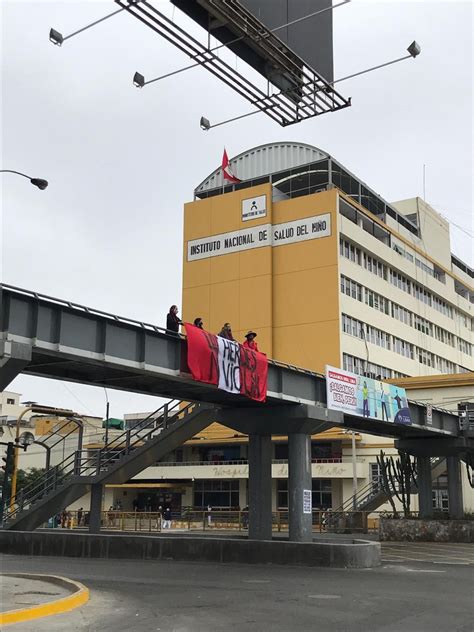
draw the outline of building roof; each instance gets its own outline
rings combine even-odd
[[[416,376],[403,378],[391,379],[386,381],[397,386],[405,388],[408,391],[421,388],[425,389],[436,388],[474,386],[474,372],[466,372],[464,373]]]
[[[328,153],[316,147],[305,143],[285,142],[277,142],[257,146],[239,154],[230,160],[230,164],[233,171],[242,180],[251,180],[283,170],[317,161],[329,157]],[[220,165],[196,187],[195,194],[204,191],[214,189],[229,183],[224,183],[222,170]]]

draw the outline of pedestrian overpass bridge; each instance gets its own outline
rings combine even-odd
[[[462,509],[459,474],[460,459],[473,458],[474,442],[473,432],[460,431],[457,414],[436,408],[429,420],[424,404],[409,402],[412,425],[393,424],[374,418],[361,418],[326,409],[326,377],[311,371],[269,360],[267,402],[260,403],[220,390],[215,386],[193,381],[187,366],[187,343],[183,336],[171,334],[159,327],[7,285],[0,285],[0,389],[4,390],[17,375],[26,374],[182,400],[183,406],[170,424],[167,411],[151,416],[145,437],[136,431],[126,431],[119,441],[105,446],[92,456],[78,451],[50,472],[4,518],[4,528],[31,530],[82,495],[91,491],[90,530],[99,531],[103,484],[124,483],[215,421],[249,435],[249,538],[271,540],[272,524],[271,434],[288,435],[289,538],[295,541],[311,541],[311,514],[303,510],[306,490],[311,490],[310,436],[331,427],[342,426],[356,431],[397,438],[399,448],[418,456],[418,482],[421,513],[427,515],[432,511],[430,456],[446,456],[454,506]]]
[[[279,432],[278,418],[306,419],[331,425],[344,425],[358,431],[392,437],[423,437],[455,439],[459,434],[457,414],[440,409],[433,409],[432,420],[428,423],[426,406],[410,401],[410,412],[414,424],[408,426],[385,422],[375,418],[362,419],[326,409],[326,381],[324,375],[269,359],[267,402],[261,404],[241,396],[228,393],[212,385],[194,381],[187,366],[187,344],[184,336],[169,334],[164,328],[111,314],[66,301],[6,285],[0,285],[0,390],[4,390],[19,373],[188,401],[216,404],[236,424],[239,417],[248,434],[253,429],[244,421],[251,416],[240,409],[251,408],[257,424],[259,419],[275,433]]]

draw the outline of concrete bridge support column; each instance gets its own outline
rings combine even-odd
[[[431,464],[430,457],[426,456],[417,456],[417,479],[419,499],[419,511],[420,517],[425,519],[433,517],[432,479],[431,478]]]
[[[96,484],[91,484],[90,516],[89,514],[89,533],[100,533],[101,529],[102,506],[103,492],[103,485],[98,483]]]
[[[249,474],[249,539],[262,540],[271,540],[272,536],[272,449],[271,434],[250,434],[248,452]]]
[[[459,456],[447,456],[447,463],[448,485],[449,509],[449,514],[451,519],[462,519],[464,514],[463,507],[462,482],[461,479],[461,464]]]
[[[296,542],[312,542],[312,519],[311,496],[312,485],[311,462],[311,444],[310,435],[303,433],[293,433],[288,436],[289,443],[288,474],[288,497],[289,519],[289,540]],[[306,494],[306,508],[305,505],[305,492]],[[308,509],[309,502],[309,513],[305,513]]]

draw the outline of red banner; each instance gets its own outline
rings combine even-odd
[[[257,401],[265,401],[267,389],[268,363],[266,355],[241,346],[237,343],[233,343],[203,330],[188,323],[185,323],[188,345],[188,365],[192,375],[195,380],[216,385],[220,388],[232,393],[239,393]]]
[[[218,347],[217,336],[209,333],[189,323],[185,323],[185,327],[188,344],[188,365],[194,380],[217,385],[219,376],[218,371]]]
[[[240,346],[240,390],[241,394],[258,401],[264,402],[266,400],[268,369],[268,363],[266,355],[262,353],[254,351],[246,347]]]

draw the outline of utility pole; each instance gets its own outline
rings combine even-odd
[[[352,448],[352,460],[353,482],[353,511],[357,510],[356,509],[356,504],[357,482],[357,473],[356,466],[357,468],[356,453],[356,449],[355,432],[353,431],[351,432]]]

